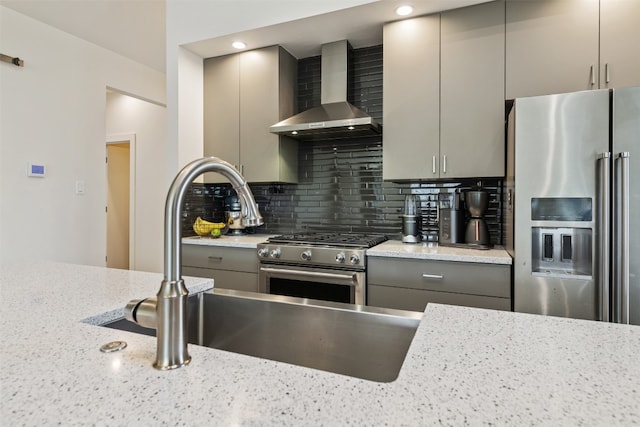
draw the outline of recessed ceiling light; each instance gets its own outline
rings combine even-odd
[[[395,11],[397,15],[402,16],[406,16],[412,13],[413,11],[413,7],[410,5],[402,5],[398,7],[397,7]]]
[[[350,126],[346,129],[350,130],[354,130],[356,128],[354,126]]]
[[[292,131],[292,135],[296,135],[299,133],[296,131]]]
[[[246,44],[244,42],[240,41],[234,41],[232,44],[232,46],[236,49],[242,49],[246,48]]]

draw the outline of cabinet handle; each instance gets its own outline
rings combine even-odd
[[[434,156],[436,155],[432,156],[432,173],[435,174],[436,174],[436,156]]]
[[[440,275],[423,273],[422,276],[422,278],[427,279],[434,279],[441,280],[445,277],[442,275]]]
[[[591,86],[595,86],[596,83],[595,78],[595,72],[594,65],[591,65],[590,71],[591,79]]]
[[[208,256],[208,260],[210,261],[221,262],[223,258],[222,257],[212,256]]]
[[[608,63],[606,63],[605,66],[605,82],[607,85],[610,81],[610,68]]]
[[[446,155],[443,155],[443,174],[446,174],[447,160],[447,159]]]
[[[240,174],[243,175],[244,175],[244,166],[242,163],[240,166]]]

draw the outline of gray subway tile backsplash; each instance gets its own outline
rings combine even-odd
[[[266,224],[254,231],[279,234],[305,231],[371,232],[385,233],[391,238],[400,238],[402,211],[406,194],[417,194],[420,204],[423,233],[437,239],[437,209],[439,197],[452,192],[457,188],[469,188],[477,184],[479,178],[444,182],[440,181],[395,183],[382,181],[382,137],[355,140],[299,142],[299,184],[249,184]],[[382,123],[382,45],[354,50],[352,80],[348,100]],[[224,220],[224,197],[229,189],[228,185],[205,184],[193,183],[187,194],[183,211],[183,231],[185,235],[193,235],[192,225],[197,215],[215,222]],[[302,111],[320,103],[320,56],[298,60],[298,110]],[[502,218],[502,199],[503,179],[482,179],[483,188],[490,193],[490,204],[486,217],[493,244],[503,244]]]

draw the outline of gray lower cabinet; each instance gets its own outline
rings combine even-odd
[[[511,310],[511,265],[421,260],[397,258],[368,257],[367,291],[368,305],[406,310],[423,311],[429,302],[504,310]]]
[[[215,288],[220,288],[254,292],[258,292],[258,262],[255,249],[251,248],[222,247],[214,246],[182,244],[182,275],[213,278]]]

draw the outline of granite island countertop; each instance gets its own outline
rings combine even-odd
[[[384,257],[403,258],[444,261],[455,261],[477,263],[486,263],[508,265],[512,265],[512,258],[505,249],[499,246],[486,250],[445,246],[430,242],[426,243],[411,244],[403,243],[398,240],[388,240],[367,250],[367,256],[372,257]]]
[[[640,423],[640,363],[640,327],[441,305],[429,304],[396,382],[378,383],[192,345],[188,346],[193,361],[182,369],[160,372],[152,368],[156,342],[154,338],[83,323],[83,319],[97,319],[101,313],[113,312],[132,298],[146,297],[156,292],[162,275],[56,263],[5,263],[0,265],[1,391],[0,419],[7,425],[266,425],[283,426],[316,425],[470,425],[628,425]],[[98,351],[101,345],[112,340],[125,340],[129,346],[120,353],[105,354]],[[188,278],[189,288],[206,288],[211,282]]]

